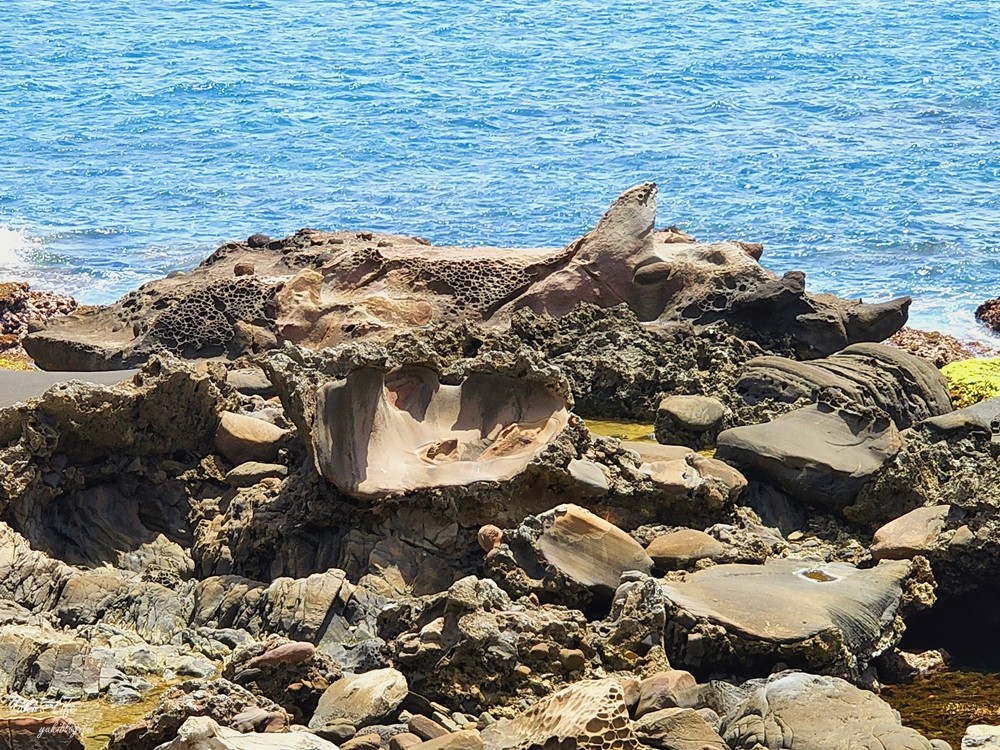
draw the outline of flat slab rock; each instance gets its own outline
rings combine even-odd
[[[762,565],[722,564],[693,573],[684,582],[663,584],[664,596],[677,608],[672,620],[679,623],[705,621],[722,627],[727,635],[742,641],[774,646],[804,643],[816,637],[833,634],[853,655],[870,656],[891,625],[902,596],[902,585],[912,569],[907,561],[885,561],[872,569],[859,569],[844,563],[819,563],[790,559],[776,559]],[[671,661],[693,665],[693,654],[683,652],[671,655]]]
[[[820,404],[795,410],[767,423],[733,428],[719,434],[716,457],[735,466],[749,478],[758,479],[814,506],[838,512],[853,503],[861,489],[903,445],[898,430],[889,418],[876,419]]]

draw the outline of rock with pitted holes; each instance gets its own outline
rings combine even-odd
[[[632,728],[622,686],[615,678],[577,682],[537,702],[516,718],[497,722],[481,732],[485,750],[529,750],[540,747],[574,747],[589,750],[638,750],[642,748]]]

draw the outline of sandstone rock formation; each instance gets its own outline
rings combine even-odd
[[[110,306],[63,317],[23,340],[28,353],[45,369],[114,369],[139,364],[158,351],[186,357],[232,356],[268,348],[284,341],[320,348],[364,337],[387,338],[400,331],[465,320],[505,327],[519,308],[561,317],[583,302],[606,308],[624,303],[643,321],[688,321],[699,327],[723,321],[770,345],[790,347],[806,356],[825,356],[858,341],[881,341],[905,324],[909,299],[874,305],[805,293],[803,273],[790,273],[779,279],[759,266],[760,247],[743,243],[696,244],[670,232],[654,232],[657,186],[647,183],[626,191],[612,205],[593,231],[560,250],[501,250],[489,248],[437,248],[413,238],[367,233],[301,231],[283,240],[262,242],[256,236],[241,244],[223,245],[194,271],[149,283]]]
[[[738,427],[722,432],[718,439],[718,457],[731,463],[749,477],[762,480],[814,506],[836,512],[853,503],[863,487],[902,448],[902,441],[894,424],[884,412],[861,409],[837,408],[821,403],[793,411],[768,423]]]
[[[509,721],[502,721],[483,732],[484,746],[490,750],[528,750],[535,747],[558,746],[570,746],[595,750],[640,750],[641,746],[631,726],[623,688],[616,679],[578,682],[541,700],[521,715]]]
[[[952,408],[947,382],[938,370],[927,361],[894,347],[877,344],[854,344],[828,357],[808,362],[800,362],[782,357],[764,357],[748,361],[735,388],[746,402],[755,403],[766,399],[792,403],[803,398],[814,402],[821,394],[828,398],[833,394],[858,405],[880,409],[889,414],[899,429],[904,429],[921,420],[950,412]]]
[[[664,594],[669,603],[667,649],[672,663],[698,669],[717,669],[739,665],[760,669],[780,663],[832,674],[859,675],[871,658],[897,642],[901,634],[901,621],[898,616],[911,563],[900,561],[885,562],[867,571],[842,563],[811,563],[806,560],[769,560],[763,565],[720,564],[697,572],[680,582],[664,584]]]
[[[470,375],[458,385],[442,384],[433,369],[410,367],[386,372],[373,369],[355,370],[345,380],[321,386],[317,396],[317,414],[312,434],[318,472],[344,491],[362,496],[384,496],[437,486],[463,485],[479,481],[501,481],[513,478],[562,431],[568,420],[567,403],[538,384],[492,374]]]

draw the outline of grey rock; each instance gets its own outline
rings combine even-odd
[[[573,459],[568,463],[568,471],[571,478],[577,485],[581,495],[591,497],[603,495],[609,492],[610,484],[607,476],[599,465],[589,460]]]
[[[921,420],[953,411],[946,380],[932,363],[893,346],[860,342],[824,359],[802,362],[782,357],[764,357],[748,361],[735,390],[749,403],[770,400],[792,403],[803,397],[814,402],[824,393],[834,392],[848,402],[867,408],[875,408],[888,413],[899,429],[904,429]]]
[[[859,689],[839,678],[784,672],[759,681],[746,700],[723,718],[721,735],[732,749],[749,750],[753,748],[789,748],[793,750],[841,750],[858,747],[877,747],[886,750],[931,750],[931,743],[914,730],[901,726],[898,715],[888,704],[873,694]]]
[[[896,643],[902,631],[897,615],[903,596],[903,587],[912,571],[908,561],[885,561],[871,569],[859,569],[844,563],[827,563],[775,558],[762,565],[724,564],[698,571],[679,582],[662,584],[669,606],[668,654],[672,664],[702,668],[767,669],[781,663],[794,663],[819,671],[859,675],[872,657]]]
[[[798,409],[765,424],[743,426],[724,431],[719,435],[717,457],[735,466],[749,477],[771,484],[792,496],[824,510],[840,511],[855,501],[860,490],[901,448],[902,441],[893,422],[883,415],[855,412],[819,404]]]
[[[245,395],[253,395],[268,399],[277,395],[276,389],[264,372],[258,368],[244,368],[231,370],[227,372],[226,380],[229,385]]]

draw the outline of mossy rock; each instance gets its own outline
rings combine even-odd
[[[987,359],[971,359],[954,362],[944,366],[941,370],[945,377],[953,400],[957,407],[965,407],[996,396],[1000,396],[1000,358],[991,358]]]

